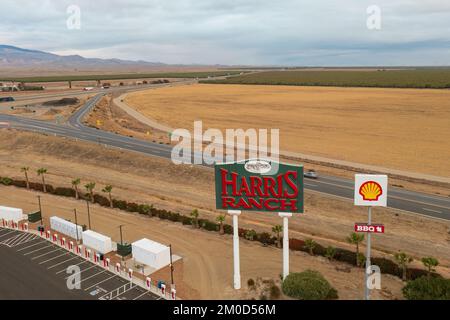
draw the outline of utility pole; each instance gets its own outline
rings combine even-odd
[[[174,270],[172,258],[172,249],[171,244],[169,244],[170,254],[170,263],[171,279],[171,287],[174,288],[174,284],[173,273]]]
[[[42,227],[43,225],[42,210],[41,203],[41,199],[40,195],[37,195],[38,199],[39,209],[41,216],[41,220],[40,220],[41,222]]]
[[[76,228],[76,232],[77,244],[79,241],[78,232],[78,228],[77,215],[77,211],[78,210],[74,209],[75,220]]]
[[[121,245],[123,245],[123,240],[122,227],[125,225],[121,225],[119,226],[120,232],[120,237]]]
[[[86,200],[87,207],[88,221],[89,229],[92,230],[91,226],[90,211],[89,200]]]

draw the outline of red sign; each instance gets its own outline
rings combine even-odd
[[[355,223],[355,224],[354,228],[355,232],[378,233],[384,233],[384,225],[379,224],[375,224],[369,225],[366,223]]]

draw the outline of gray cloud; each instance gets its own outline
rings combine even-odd
[[[79,54],[90,57],[118,58],[176,63],[229,64],[342,65],[450,65],[450,3],[439,0],[377,0],[375,4],[382,9],[382,29],[375,31],[366,28],[367,7],[375,3],[367,0],[323,1],[291,0],[278,1],[258,0],[133,0],[127,1],[109,0],[85,1],[64,0],[30,1],[2,0],[2,9],[0,13],[0,43],[9,44],[66,54]],[[67,30],[66,25],[66,8],[73,3],[81,8],[81,30]]]

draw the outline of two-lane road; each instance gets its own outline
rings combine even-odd
[[[85,126],[82,122],[83,119],[103,95],[105,93],[100,93],[91,99],[82,107],[72,115],[67,124],[61,125],[39,120],[9,115],[0,115],[0,127],[7,127],[65,137],[98,143],[108,146],[141,153],[146,155],[160,157],[170,159],[172,147],[168,145],[159,144],[120,135]],[[431,217],[442,219],[450,221],[450,198],[409,191],[399,188],[391,187],[389,191],[388,200],[388,206],[394,208]],[[353,199],[353,181],[348,179],[338,177],[326,176],[321,176],[316,180],[305,179],[305,189],[314,191],[347,199]]]

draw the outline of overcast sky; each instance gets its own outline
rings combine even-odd
[[[86,57],[115,58],[182,64],[219,64],[333,66],[370,65],[450,65],[450,0],[240,0],[83,0],[75,1],[53,0],[1,0],[0,15],[0,43],[53,52],[59,54],[79,54]],[[369,30],[366,23],[369,16],[366,11],[370,5],[377,5],[381,10],[381,30]],[[81,11],[81,29],[68,30],[66,22],[70,14],[66,12],[69,5],[77,5]]]

